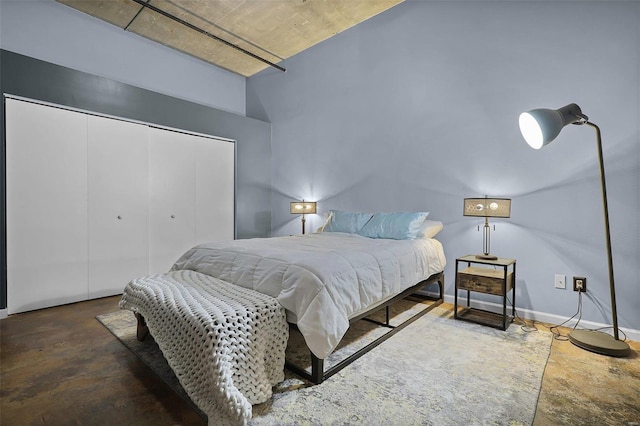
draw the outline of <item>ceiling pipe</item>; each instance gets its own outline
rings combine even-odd
[[[140,5],[166,17],[195,31],[196,31],[227,46],[235,49],[253,58],[279,70],[286,73],[286,69],[245,49],[242,48],[207,31],[177,17],[150,4],[142,0],[132,0]],[[135,19],[140,12],[138,12],[134,18]],[[127,27],[127,29],[133,20],[132,20]]]

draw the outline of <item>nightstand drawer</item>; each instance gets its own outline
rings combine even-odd
[[[478,267],[470,267],[458,272],[458,289],[462,289],[467,290],[497,295],[503,295],[503,287],[504,271]],[[513,272],[507,272],[506,292],[509,292],[513,287]]]

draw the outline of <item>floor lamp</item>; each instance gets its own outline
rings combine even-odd
[[[574,330],[570,332],[569,339],[574,345],[590,351],[610,356],[623,357],[630,355],[630,346],[625,342],[619,340],[617,318],[612,255],[606,189],[600,129],[593,123],[589,122],[588,117],[583,114],[579,106],[575,104],[570,104],[556,110],[546,109],[537,109],[521,114],[519,120],[520,130],[527,143],[534,149],[539,149],[551,142],[557,137],[563,127],[568,124],[587,125],[595,129],[596,135],[600,171],[603,205],[606,246],[608,259],[609,282],[614,336],[595,330]]]

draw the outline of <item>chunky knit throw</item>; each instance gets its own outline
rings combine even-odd
[[[284,309],[274,298],[194,271],[181,270],[163,274],[143,277],[131,281],[125,288],[120,307],[141,314],[145,319],[150,332],[185,390],[194,402],[208,417],[209,424],[245,424],[252,418],[252,405],[264,402],[272,396],[272,386],[284,380],[284,364],[288,330]]]

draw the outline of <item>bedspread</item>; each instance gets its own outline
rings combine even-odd
[[[249,239],[201,244],[187,251],[173,266],[173,270],[194,270],[274,297],[286,309],[288,321],[297,324],[310,350],[319,358],[324,359],[334,350],[349,326],[349,317],[410,287],[443,270],[446,262],[441,243],[434,239],[398,240],[368,238],[353,234],[325,232],[298,236]]]
[[[272,386],[284,380],[284,363],[288,332],[284,309],[271,297],[191,271],[176,271],[170,273],[144,277],[131,281],[125,288],[120,307],[139,313],[145,318],[147,326],[184,389],[197,406],[207,415],[210,425],[231,424],[246,424],[252,415],[252,405],[264,402],[272,396]]]

